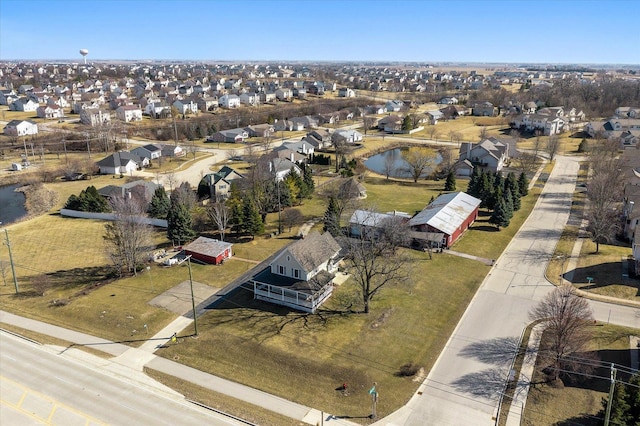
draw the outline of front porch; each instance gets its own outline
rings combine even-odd
[[[317,275],[310,281],[301,281],[273,274],[267,269],[250,280],[253,285],[254,295],[254,299],[260,300],[275,304],[286,306],[304,312],[313,313],[330,297],[333,292],[334,287],[333,282],[334,275],[326,272],[322,272]]]

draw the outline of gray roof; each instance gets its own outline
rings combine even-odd
[[[201,236],[192,242],[182,248],[186,251],[201,254],[208,256],[216,257],[221,254],[226,250],[231,248],[232,244],[227,242],[222,241]]]
[[[117,152],[97,162],[98,166],[113,167],[118,167],[123,166],[129,163],[129,161],[133,161],[137,164],[142,160],[139,156],[126,151],[120,151],[122,152]]]
[[[428,225],[451,236],[455,232],[480,204],[481,200],[462,192],[442,194],[409,221],[409,226]]]
[[[312,232],[302,239],[297,241],[289,246],[286,251],[299,262],[306,272],[312,271],[323,263],[337,255],[341,249],[340,245],[336,241],[328,232],[321,234],[317,232]]]

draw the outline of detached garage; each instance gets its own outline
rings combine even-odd
[[[192,258],[208,264],[219,264],[225,259],[232,257],[232,244],[214,239],[203,237],[198,237],[197,239],[182,248],[187,256],[191,254]]]

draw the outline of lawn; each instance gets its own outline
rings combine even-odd
[[[602,398],[606,397],[609,389],[609,368],[598,368],[593,374],[602,378],[594,378],[582,377],[580,381],[574,382],[566,381],[565,386],[560,388],[542,383],[544,377],[536,370],[533,379],[533,383],[538,383],[530,389],[524,413],[523,425],[532,426],[557,425],[572,425],[576,424],[588,426],[601,424],[597,413],[602,407],[601,403]],[[591,342],[590,351],[594,351],[602,362],[613,362],[628,366],[630,361],[629,348],[629,335],[639,335],[640,330],[600,324],[594,327],[594,336]]]
[[[446,256],[436,256],[429,261],[427,253],[412,252],[414,272],[412,281],[387,289],[375,300],[370,315],[351,313],[345,308],[352,302],[356,287],[348,280],[316,315],[304,314],[254,300],[250,291],[240,290],[214,309],[207,312],[199,321],[199,339],[185,339],[183,344],[163,348],[159,354],[171,359],[178,357],[183,363],[316,408],[339,415],[361,416],[369,414],[370,396],[367,391],[375,380],[382,395],[378,407],[380,417],[388,414],[407,401],[420,383],[412,377],[403,377],[398,373],[403,364],[414,363],[425,372],[429,371],[460,316],[489,268],[474,261]],[[351,390],[347,397],[334,389],[345,381]],[[447,272],[454,268],[461,272],[454,277]]]

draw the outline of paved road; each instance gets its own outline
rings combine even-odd
[[[528,311],[554,288],[544,277],[546,267],[568,218],[579,163],[573,158],[558,157],[555,167],[532,213],[486,278],[467,309],[427,378],[407,405],[375,424],[382,425],[442,425],[494,425],[500,396],[522,332],[528,323]],[[633,327],[640,327],[640,310],[597,302],[590,302],[597,320]]]
[[[237,425],[241,423],[193,405],[176,395],[138,386],[90,368],[59,355],[44,347],[29,343],[0,331],[0,362],[2,369],[0,380],[0,421],[4,424],[49,424],[68,425],[101,424],[124,425],[140,424],[169,425],[188,424]]]

